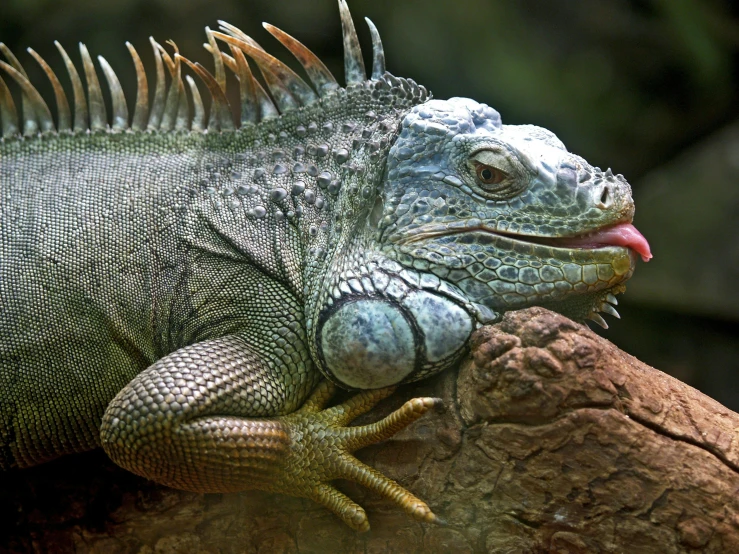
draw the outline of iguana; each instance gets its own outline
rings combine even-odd
[[[364,510],[329,484],[335,478],[351,479],[392,500],[420,521],[437,519],[426,504],[349,453],[390,436],[438,404],[435,398],[414,398],[380,422],[355,428],[347,425],[399,385],[433,375],[460,360],[471,331],[511,310],[539,304],[580,320],[588,318],[605,325],[599,311],[618,316],[613,307],[639,256],[650,258],[648,243],[631,224],[634,208],[627,180],[568,152],[554,134],[537,126],[504,126],[496,110],[467,98],[433,99],[422,85],[387,73],[379,33],[368,19],[373,51],[371,77],[367,77],[355,29],[344,0],[339,0],[345,55],[346,86],[341,87],[322,62],[300,42],[273,26],[265,27],[300,61],[311,85],[234,26],[221,22],[220,32],[205,29],[215,73],[154,42],[156,85],[150,106],[147,77],[135,48],[128,44],[137,72],[138,93],[132,118],[115,72],[103,58],[97,58],[112,95],[112,117],[108,119],[96,70],[84,44],[80,48],[87,92],[70,57],[57,42],[72,84],[73,111],[58,78],[41,57],[29,49],[52,83],[57,106],[57,121],[13,54],[3,45],[0,72],[21,88],[22,119],[6,82],[0,78],[0,182],[2,186],[0,274],[0,468],[29,467],[65,454],[100,447],[122,467],[165,485],[201,493],[260,489],[310,498],[321,503],[358,531],[370,528]],[[239,80],[240,109],[236,120],[226,95],[226,71]],[[327,408],[335,386],[362,391],[343,404]],[[183,69],[189,68],[213,98],[208,118],[197,84]],[[254,78],[247,56],[262,74]]]

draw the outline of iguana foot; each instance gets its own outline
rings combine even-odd
[[[418,521],[433,522],[438,519],[426,504],[392,480],[352,456],[351,452],[390,437],[442,402],[438,398],[414,398],[380,421],[363,426],[347,427],[350,422],[370,409],[393,392],[395,388],[388,388],[361,392],[344,403],[327,409],[323,409],[336,389],[331,383],[323,382],[299,410],[278,419],[285,427],[291,439],[290,453],[284,464],[285,480],[270,490],[312,499],[330,509],[352,528],[361,532],[369,530],[369,522],[363,508],[328,483],[335,479],[346,479],[356,482],[395,502]]]

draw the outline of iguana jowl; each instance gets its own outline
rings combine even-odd
[[[604,323],[598,312],[616,313],[612,305],[633,271],[637,256],[650,257],[648,244],[631,224],[634,208],[627,181],[568,152],[552,132],[533,126],[504,126],[495,110],[469,99],[431,100],[424,87],[385,72],[382,45],[372,22],[373,68],[368,80],[347,5],[341,0],[347,85],[342,89],[322,63],[298,41],[272,26],[266,27],[302,63],[312,87],[232,25],[207,34],[216,74],[152,42],[157,62],[156,89],[149,107],[147,79],[136,51],[129,45],[138,74],[138,98],[131,120],[117,77],[104,59],[98,59],[111,91],[113,115],[109,124],[93,62],[84,46],[80,47],[88,95],[71,60],[59,44],[72,84],[73,112],[54,72],[31,50],[52,81],[57,103],[58,123],[7,47],[0,69],[21,87],[23,116],[20,123],[8,85],[0,78],[0,182],[2,186],[0,262],[0,468],[25,467],[101,445],[117,464],[163,484],[194,491],[236,491],[254,488],[313,498],[360,531],[369,527],[364,510],[328,484],[337,477],[354,480],[393,500],[421,521],[436,518],[424,503],[348,453],[388,437],[433,407],[435,399],[416,398],[382,421],[363,427],[346,426],[400,384],[432,375],[457,362],[473,329],[512,309],[541,304],[575,318]],[[238,77],[241,97],[240,120],[235,123],[224,92],[226,68]],[[334,387],[365,390],[344,404],[324,410]],[[197,85],[190,76],[180,79],[186,65],[200,78],[213,99],[208,122]],[[266,89],[252,75],[246,56],[260,69]]]

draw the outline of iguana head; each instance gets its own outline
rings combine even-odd
[[[412,109],[403,119],[398,137],[389,152],[386,171],[381,188],[382,213],[376,210],[377,239],[383,253],[404,265],[432,273],[458,286],[471,301],[491,309],[496,313],[541,304],[577,319],[590,318],[604,325],[598,311],[616,314],[611,304],[633,271],[638,255],[647,261],[651,256],[647,242],[631,223],[635,212],[629,185],[622,176],[596,168],[580,157],[569,152],[554,134],[540,127],[502,125],[499,113],[489,107],[466,98],[431,100]]]

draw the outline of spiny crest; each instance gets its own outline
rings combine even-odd
[[[264,24],[265,28],[294,55],[307,74],[313,88],[287,66],[266,52],[259,44],[232,25],[219,20],[220,31],[206,30],[207,43],[203,46],[214,56],[214,73],[182,56],[174,43],[169,42],[173,55],[151,37],[156,69],[156,83],[151,104],[147,76],[137,51],[130,43],[126,43],[135,67],[137,78],[137,94],[132,119],[118,78],[109,63],[99,55],[98,61],[111,94],[113,114],[109,125],[101,89],[91,56],[84,45],[80,44],[83,71],[87,87],[87,99],[82,80],[70,57],[62,46],[56,42],[72,85],[74,110],[72,111],[59,79],[43,58],[29,47],[28,51],[51,81],[59,116],[55,125],[48,105],[30,81],[21,63],[5,45],[0,42],[0,50],[8,62],[0,61],[0,129],[4,138],[60,132],[112,131],[216,131],[242,128],[316,102],[340,90],[339,84],[321,60],[298,40],[272,25]],[[345,0],[339,0],[343,37],[347,88],[368,83],[356,31]],[[427,98],[426,90],[411,80],[399,79],[386,73],[383,47],[376,27],[366,18],[372,36],[373,60],[371,80],[402,90],[405,97],[420,103]],[[235,75],[239,83],[240,121],[236,121],[226,95],[226,69]],[[187,87],[182,83],[183,64],[189,68],[207,88],[212,100],[210,114],[206,122],[206,111],[196,82],[190,75],[185,76]],[[9,88],[1,76],[3,71],[21,88],[22,116],[20,120]],[[266,86],[266,90],[252,73],[247,57],[258,67]],[[230,55],[220,50],[219,41],[229,47]]]

